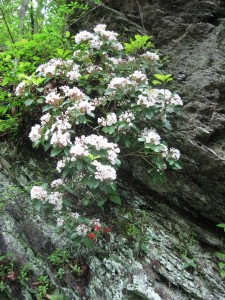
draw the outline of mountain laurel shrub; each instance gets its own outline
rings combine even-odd
[[[72,210],[66,195],[70,192],[85,204],[95,204],[102,207],[107,200],[117,204],[121,204],[121,199],[117,189],[117,171],[121,164],[121,158],[128,156],[143,160],[149,170],[150,175],[157,179],[163,178],[165,171],[169,166],[176,170],[180,168],[179,160],[180,154],[179,150],[169,146],[160,136],[159,132],[163,127],[167,130],[172,129],[168,118],[176,112],[183,103],[178,94],[172,92],[165,88],[165,84],[173,79],[170,74],[160,74],[161,62],[159,55],[154,51],[147,51],[154,46],[147,37],[135,36],[135,39],[123,46],[118,40],[118,33],[106,30],[106,25],[99,24],[95,27],[93,32],[82,31],[75,36],[75,43],[72,59],[54,58],[38,67],[33,75],[25,78],[16,88],[16,95],[24,99],[27,106],[36,107],[41,107],[43,113],[38,124],[33,126],[29,136],[35,148],[41,145],[54,157],[58,159],[56,167],[59,178],[53,181],[50,185],[34,186],[31,190],[31,197],[36,208],[46,207],[57,215],[58,226],[72,224],[73,235],[88,242],[110,231],[108,227],[103,227],[98,219],[87,220]]]

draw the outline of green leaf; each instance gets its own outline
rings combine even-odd
[[[67,38],[70,37],[70,32],[68,30],[65,34],[65,35]]]
[[[132,142],[127,136],[123,136],[125,137],[122,137],[122,140],[125,146],[125,147],[130,148],[130,147],[132,143]]]
[[[50,143],[46,143],[45,145],[44,143],[44,150],[47,151],[51,146],[51,144]]]
[[[178,170],[182,169],[182,164],[180,162],[176,161],[175,163],[174,161],[173,168],[173,169],[177,169]]]
[[[47,105],[42,108],[42,112],[46,112],[46,111],[51,109],[54,108],[52,105]]]
[[[225,228],[225,224],[223,223],[219,223],[221,224],[217,224],[216,226],[221,228]]]
[[[147,111],[145,114],[146,118],[148,119],[152,119],[154,116],[154,111]]]
[[[76,167],[78,171],[81,171],[83,169],[84,165],[83,161],[80,159],[76,161]]]
[[[223,278],[225,278],[225,270],[220,270],[220,276]]]
[[[73,205],[70,199],[65,198],[64,200],[63,198],[63,203],[65,206],[72,207]],[[73,194],[75,192],[71,189],[69,190],[72,190]],[[68,187],[65,187],[66,190]]]
[[[53,150],[52,148],[50,155],[51,157],[55,157],[56,156],[62,152],[62,148],[54,148]]]
[[[91,248],[93,246],[93,242],[89,237],[85,237],[82,241],[85,246],[89,248]]]
[[[157,80],[152,80],[152,84],[155,85],[161,85],[163,83],[161,81]]]
[[[119,195],[115,194],[109,194],[110,201],[112,201],[112,202],[117,204],[120,205],[121,205],[121,197],[120,199]]]
[[[56,49],[57,53],[60,57],[63,56],[64,50],[62,49],[57,49],[57,51]]]
[[[221,259],[225,259],[225,253],[222,253],[218,252],[214,254],[216,255],[216,256]]]
[[[29,106],[35,101],[33,99],[28,99],[24,102],[25,106]]]
[[[42,207],[42,202],[38,199],[34,199],[32,205],[33,203],[33,206],[34,210],[38,212],[39,213],[41,211]]]
[[[108,127],[103,127],[102,129],[105,133],[112,134],[113,134],[115,130],[115,126],[106,126]]]
[[[219,269],[224,269],[225,265],[225,263],[221,262],[219,262],[218,267],[219,265]]]

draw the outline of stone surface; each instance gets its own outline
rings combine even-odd
[[[0,143],[0,162],[1,202],[8,204],[1,209],[0,230],[0,255],[11,252],[16,263],[21,266],[29,262],[32,264],[32,274],[29,283],[21,288],[13,289],[8,295],[8,299],[17,300],[15,299],[28,300],[35,299],[33,282],[37,281],[38,276],[47,275],[52,286],[52,291],[56,290],[64,295],[62,299],[76,300],[83,299],[97,300],[187,300],[193,299],[208,300],[225,300],[224,283],[219,274],[218,267],[219,260],[214,253],[221,251],[222,235],[204,226],[201,222],[197,223],[195,218],[187,217],[183,212],[168,206],[168,201],[160,199],[131,177],[128,183],[120,182],[120,189],[124,205],[111,211],[110,215],[101,215],[109,220],[113,230],[110,240],[99,250],[93,253],[79,250],[73,246],[65,233],[56,232],[52,217],[46,219],[33,212],[30,198],[26,191],[29,186],[35,182],[43,180],[50,169],[49,163],[43,159],[36,161],[29,152],[20,154],[17,148],[6,143]],[[55,277],[56,272],[49,260],[49,255],[57,248],[67,248],[73,249],[74,255],[79,257],[83,256],[89,268],[86,278],[78,279],[68,272],[61,281]],[[7,299],[6,294],[0,294],[0,298]]]

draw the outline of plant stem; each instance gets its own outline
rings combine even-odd
[[[1,13],[2,15],[7,28],[7,30],[10,36],[12,42],[15,43],[15,42],[12,35],[9,27],[6,19],[5,16],[3,9],[0,7]]]

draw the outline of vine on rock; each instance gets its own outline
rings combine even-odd
[[[31,190],[31,196],[36,207],[46,207],[56,214],[58,226],[69,223],[74,236],[87,244],[105,236],[105,233],[110,232],[110,228],[102,226],[98,219],[89,220],[72,211],[65,196],[69,192],[74,194],[85,203],[103,206],[108,200],[117,204],[121,204],[121,199],[117,189],[117,171],[121,164],[121,158],[127,156],[137,157],[145,162],[153,179],[163,179],[166,168],[180,169],[179,159],[180,152],[163,141],[158,131],[171,129],[169,118],[171,114],[176,113],[183,104],[178,94],[172,92],[165,88],[165,84],[172,80],[171,74],[158,74],[162,63],[156,51],[150,53],[149,49],[154,47],[149,37],[136,35],[134,40],[123,45],[117,40],[118,34],[114,32],[106,30],[106,25],[99,24],[94,28],[94,32],[82,31],[75,36],[74,52],[71,59],[54,58],[44,64],[39,66],[34,74],[29,77],[24,76],[24,80],[17,86],[16,95],[26,99],[26,105],[32,107],[41,107],[43,114],[40,119],[40,123],[33,126],[29,135],[34,147],[43,146],[45,151],[49,151],[52,157],[59,157],[56,168],[60,178],[53,181],[50,185],[34,186]],[[162,89],[154,87],[161,84]]]

